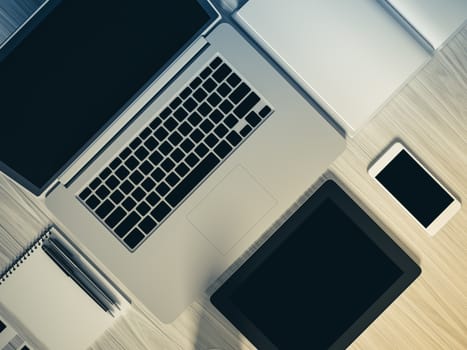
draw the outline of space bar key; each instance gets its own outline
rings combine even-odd
[[[220,161],[214,154],[210,153],[204,160],[199,163],[185,179],[181,182],[167,195],[166,199],[169,204],[174,207],[180,203],[210,172]]]

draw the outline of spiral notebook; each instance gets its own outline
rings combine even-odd
[[[88,348],[127,308],[129,304],[126,298],[112,285],[90,264],[79,253],[54,227],[38,238],[0,277],[0,321],[3,326],[0,329],[0,349],[60,349],[79,350]],[[64,250],[70,261],[65,263],[51,251],[55,245]],[[73,268],[79,267],[83,272],[82,277],[76,278]],[[99,296],[96,291],[90,290],[93,286],[106,293],[106,297]],[[105,297],[110,300],[107,306]]]

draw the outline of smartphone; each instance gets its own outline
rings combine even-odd
[[[428,234],[433,235],[458,212],[462,204],[410,153],[401,143],[396,142],[378,159],[374,163],[368,170],[369,174],[394,198],[395,198],[408,213],[415,218]]]

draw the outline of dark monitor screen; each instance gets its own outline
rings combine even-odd
[[[0,109],[2,134],[0,138],[0,161],[7,170],[21,176],[35,192],[47,185],[53,177],[115,117],[170,61],[181,50],[210,23],[211,15],[195,0],[161,1],[142,0],[132,1],[115,0],[109,1],[73,0],[63,0],[24,38],[0,61]]]
[[[375,177],[408,211],[426,228],[455,200],[404,150],[402,151]]]
[[[296,349],[328,349],[339,341],[337,348],[346,347],[404,288],[400,280],[407,278],[406,263],[410,261],[410,269],[414,269],[410,282],[418,274],[416,265],[389,239],[359,208],[334,185],[328,183],[263,245],[212,297],[213,304],[259,348]],[[345,340],[339,338],[346,334]]]

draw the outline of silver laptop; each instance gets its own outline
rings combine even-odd
[[[308,102],[230,24],[220,23],[221,17],[210,3],[193,0],[174,1],[63,1],[48,1],[0,50],[0,105],[4,135],[0,143],[2,171],[42,199],[56,220],[69,230],[72,239],[133,297],[138,299],[163,322],[171,322],[286,211],[344,149],[344,140]]]

